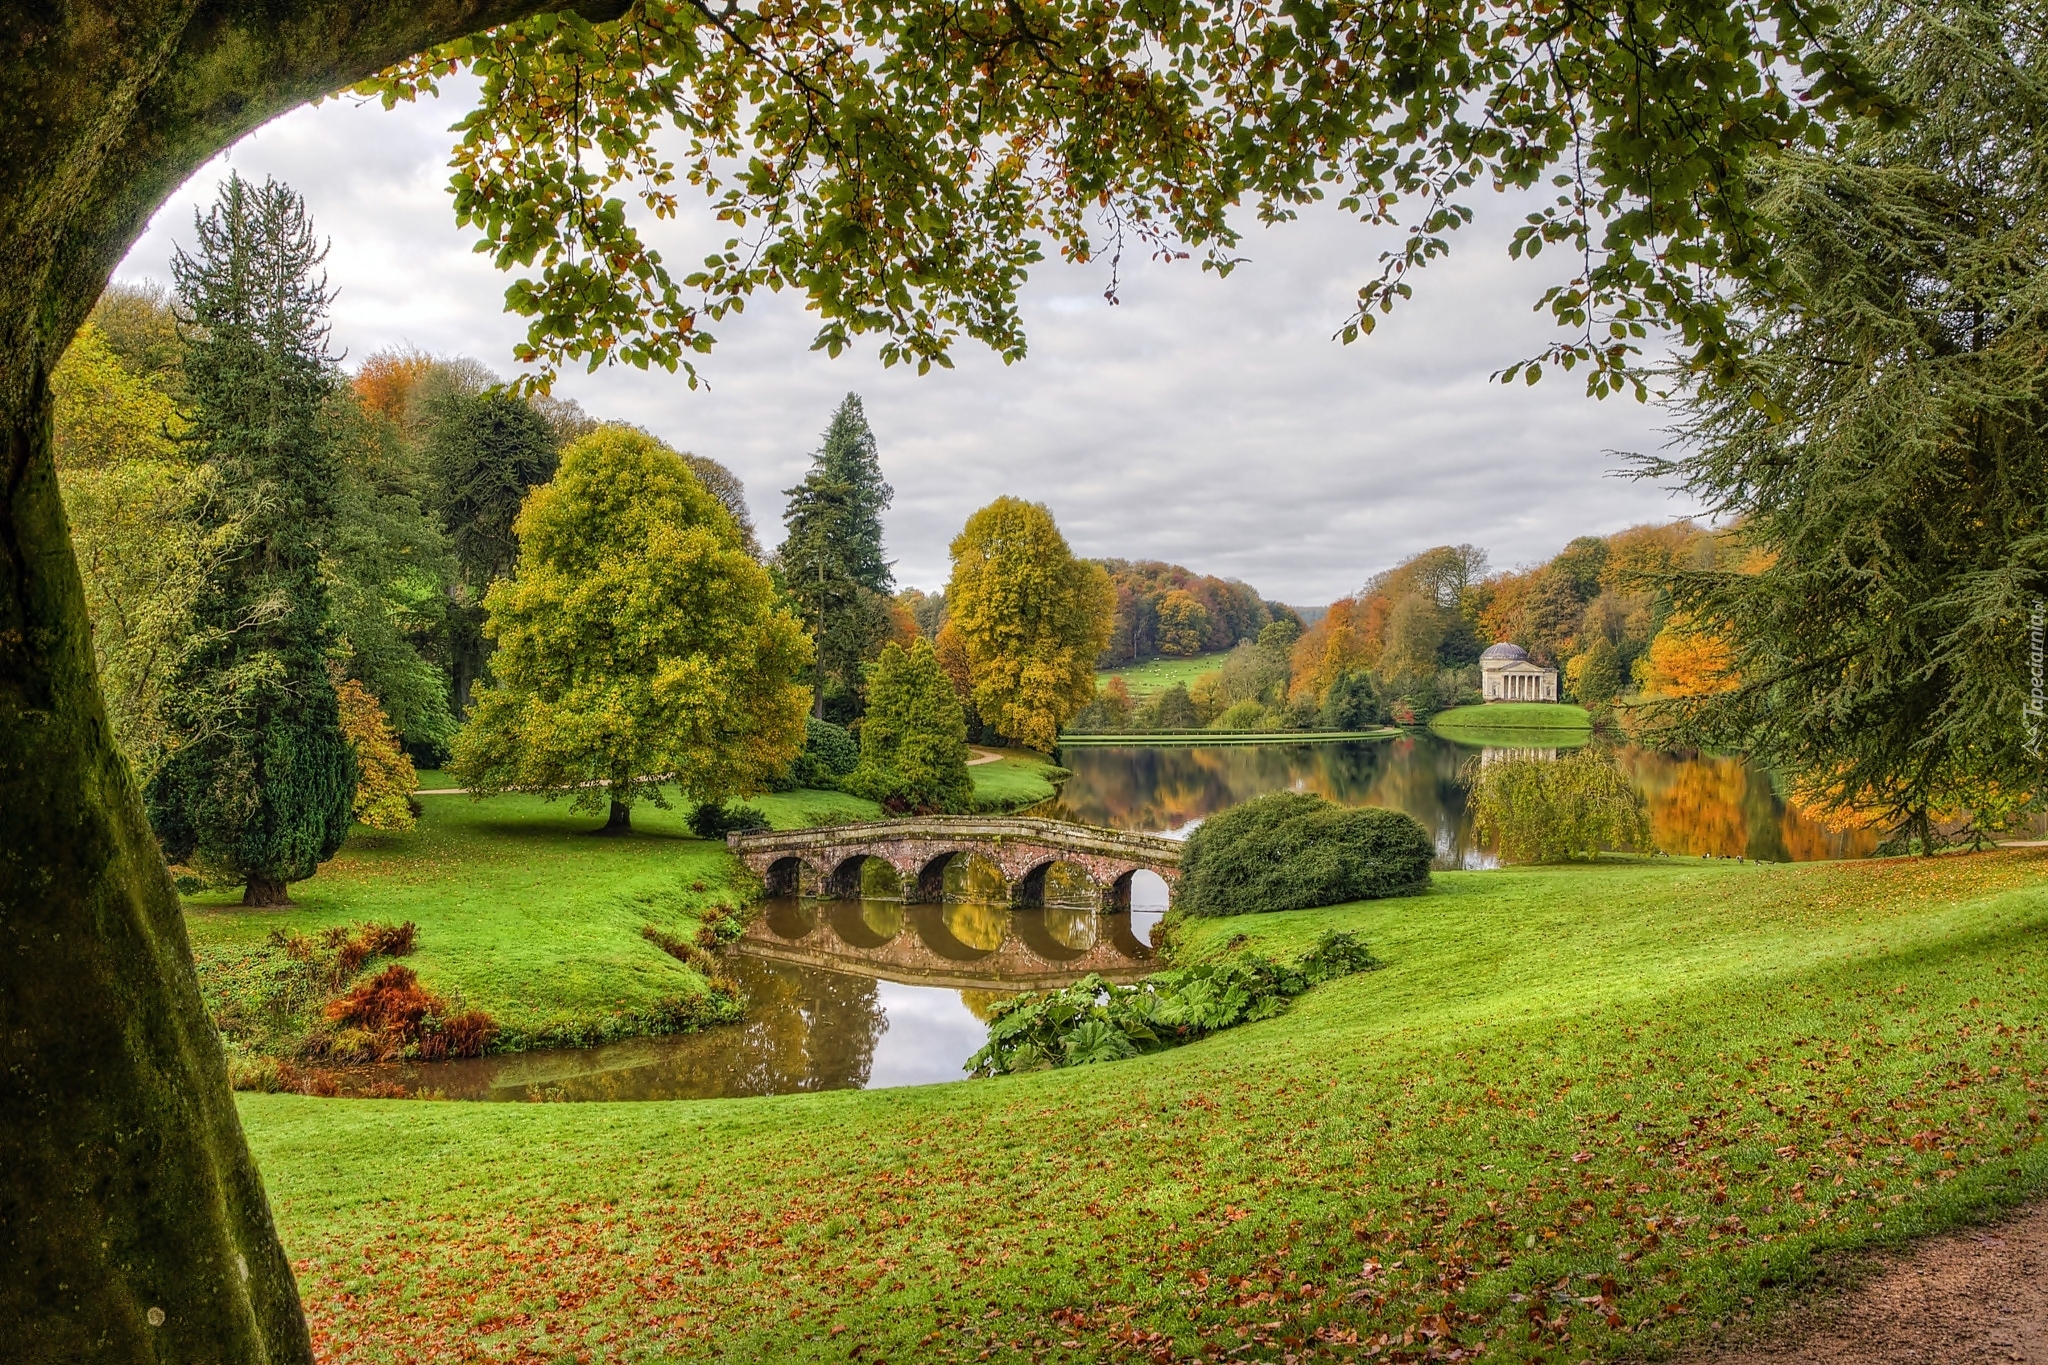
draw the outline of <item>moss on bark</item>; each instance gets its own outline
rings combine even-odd
[[[0,32],[0,286],[0,1116],[0,1334],[8,1360],[283,1362],[312,1359],[296,1290],[229,1092],[220,1045],[201,1003],[177,897],[106,719],[95,673],[84,596],[54,473],[48,376],[121,256],[174,188],[217,151],[268,118],[433,44],[547,7],[525,0],[257,4],[80,1],[9,8]],[[623,6],[604,0],[578,9],[602,19]]]

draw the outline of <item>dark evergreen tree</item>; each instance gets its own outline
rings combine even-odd
[[[1338,674],[1325,693],[1317,717],[1320,728],[1332,731],[1361,731],[1385,720],[1385,708],[1377,695],[1370,673],[1345,671]]]
[[[858,395],[849,393],[835,412],[822,441],[813,466],[822,476],[845,489],[839,532],[843,540],[842,554],[848,574],[863,588],[884,595],[893,589],[892,564],[883,557],[881,516],[893,499],[893,491],[880,472],[877,444]]]
[[[555,429],[541,413],[523,399],[498,393],[455,393],[441,398],[426,442],[432,504],[449,536],[456,564],[448,622],[450,682],[456,714],[466,714],[471,689],[487,661],[490,647],[483,634],[483,596],[493,581],[510,573],[519,551],[513,526],[528,491],[551,480],[559,461]]]
[[[890,564],[883,557],[880,516],[894,494],[880,472],[875,442],[857,396],[849,394],[834,416],[803,483],[786,491],[785,540],[778,554],[788,588],[817,644],[815,714],[824,719],[829,709],[848,720],[858,713],[864,686],[862,668],[891,637],[888,592],[893,582]]]
[[[1751,361],[1736,371],[1695,376],[1685,404],[1687,454],[1645,463],[1733,524],[1747,565],[1665,574],[1675,606],[1729,650],[1723,688],[1661,702],[1651,714],[1658,738],[1748,753],[1782,774],[1805,806],[1890,827],[1897,847],[1933,852],[1947,823],[1993,833],[2041,806],[2048,726],[2041,658],[2048,580],[2048,291],[2048,84],[2048,45],[2035,10],[2003,0],[1957,0],[1932,7],[1876,5],[1858,15],[1858,43],[1917,117],[1895,128],[1863,128],[1840,146],[1773,157],[1758,174],[1754,197],[1776,226],[1772,250],[1785,272],[1732,293]]]
[[[150,819],[167,854],[244,880],[246,905],[285,904],[287,882],[309,878],[340,846],[349,828],[357,768],[341,722],[327,655],[334,639],[320,557],[332,520],[337,466],[321,413],[335,381],[325,319],[329,296],[320,264],[324,256],[298,195],[272,180],[257,188],[232,175],[213,210],[197,221],[197,253],[178,252],[172,268],[187,327],[184,365],[194,446],[219,474],[222,493],[199,513],[231,552],[220,556],[193,610],[194,641],[179,670],[168,711],[171,751],[146,792]]]

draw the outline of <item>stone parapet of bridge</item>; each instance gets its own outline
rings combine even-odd
[[[1024,907],[1044,905],[1046,873],[1059,862],[1081,870],[1093,884],[1104,912],[1129,910],[1132,874],[1143,869],[1158,874],[1173,894],[1184,846],[1175,839],[1032,817],[933,817],[904,818],[788,831],[753,831],[728,835],[729,848],[764,881],[770,896],[811,892],[833,900],[859,897],[865,859],[880,859],[894,869],[909,903],[942,902],[946,864],[964,853],[980,855],[1001,870],[1012,904]]]

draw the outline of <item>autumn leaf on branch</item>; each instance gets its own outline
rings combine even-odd
[[[1138,250],[1230,273],[1244,209],[1270,224],[1326,199],[1367,225],[1398,230],[1337,333],[1352,342],[1413,291],[1409,273],[1446,253],[1476,187],[1559,190],[1511,238],[1512,256],[1568,249],[1581,268],[1539,300],[1567,334],[1500,377],[1535,382],[1546,366],[1587,369],[1589,391],[1647,393],[1640,348],[1652,330],[1669,329],[1694,366],[1727,365],[1735,353],[1721,281],[1767,277],[1776,269],[1743,173],[1754,159],[1794,145],[1823,145],[1855,117],[1892,118],[1893,105],[1835,34],[1836,11],[1800,0],[1691,0],[1657,9],[1617,0],[1563,8],[1542,0],[1401,0],[1393,5],[1122,4],[1109,0],[933,5],[805,0],[754,6],[643,0],[610,25],[555,13],[454,42],[359,86],[392,105],[465,70],[482,83],[480,104],[459,123],[453,184],[458,220],[514,279],[507,307],[529,320],[522,387],[545,390],[565,363],[655,365],[691,375],[715,324],[761,291],[799,290],[821,320],[813,345],[832,354],[873,333],[885,364],[946,365],[963,335],[1014,361],[1025,353],[1016,292],[1048,248],[1077,263]],[[644,224],[678,216],[686,186],[733,235],[692,270],[676,271],[643,236]]]

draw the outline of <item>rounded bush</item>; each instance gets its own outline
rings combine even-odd
[[[1189,915],[1220,916],[1306,908],[1413,893],[1426,887],[1435,845],[1421,825],[1405,813],[1381,808],[1344,808],[1317,796],[1284,792],[1262,796],[1205,821],[1188,839],[1176,902]]]

